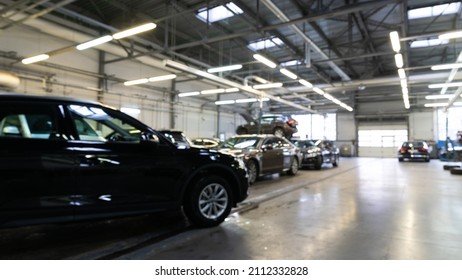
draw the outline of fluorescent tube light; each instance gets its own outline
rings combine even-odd
[[[449,69],[462,68],[462,63],[451,63],[453,64],[449,64],[435,65],[431,67],[431,70],[445,70]]]
[[[313,87],[313,91],[314,91],[319,94],[322,95],[326,94],[325,93],[322,89],[315,87]]]
[[[139,84],[148,83],[149,81],[150,80],[146,78],[142,78],[142,79],[133,80],[124,82],[125,87],[126,86],[130,86]]]
[[[461,38],[462,36],[462,31],[456,31],[454,32],[450,32],[443,34],[439,35],[438,38],[442,40],[445,39],[450,39]]]
[[[84,43],[77,45],[76,48],[78,50],[83,50],[99,45],[110,41],[113,39],[112,36],[108,35],[101,37]]]
[[[233,100],[223,100],[221,101],[216,101],[215,104],[218,105],[234,104],[236,102]]]
[[[401,80],[402,79],[406,79],[406,77],[405,70],[401,68],[399,69],[398,70],[398,74]]]
[[[402,89],[403,88],[407,88],[407,83],[406,79],[401,79],[400,81]]]
[[[395,61],[397,68],[402,68],[404,64],[402,54],[398,53],[399,54],[395,54]]]
[[[271,68],[275,68],[277,66],[276,63],[273,62],[259,54],[254,54],[253,57],[257,60]]]
[[[312,88],[313,86],[311,83],[303,79],[301,79],[300,78],[299,83],[309,88]]]
[[[392,31],[394,32],[390,32],[390,34],[389,34],[393,50],[398,53],[400,52],[400,42],[399,35],[397,31]]]
[[[155,28],[156,28],[156,24],[152,23],[147,23],[127,30],[116,33],[112,35],[113,38],[118,40],[119,39],[134,35],[139,33],[151,30]]]
[[[169,75],[158,76],[149,78],[149,82],[153,82],[166,80],[175,79],[177,76],[174,74],[167,74]]]
[[[462,86],[462,82],[456,82],[452,83],[448,83],[432,84],[428,85],[429,88],[435,88],[452,87],[460,87]]]
[[[439,94],[435,95],[431,95],[425,96],[425,99],[431,100],[442,99],[449,99],[453,97],[453,95],[447,94]]]
[[[275,88],[282,87],[283,85],[283,83],[266,83],[268,84],[264,84],[254,85],[253,88],[256,89],[262,89]]]
[[[259,100],[256,98],[249,98],[245,99],[238,99],[234,101],[237,103],[245,103],[256,102]]]
[[[198,91],[195,91],[191,92],[187,92],[178,94],[179,98],[180,97],[195,96],[200,95],[200,92]]]
[[[324,96],[326,99],[333,101],[336,99],[331,95],[327,93],[325,93]]]
[[[402,94],[404,95],[408,95],[409,91],[407,87],[402,87]]]
[[[239,92],[239,89],[237,88],[229,88],[225,89],[225,91],[226,93]]]
[[[256,76],[254,76],[254,79],[258,82],[263,84],[268,83],[270,83],[268,81],[260,77]]]
[[[204,90],[199,93],[203,94],[211,94],[224,93],[225,91],[225,89],[223,89],[219,88],[221,89],[216,89]]]
[[[280,72],[286,76],[292,79],[296,79],[298,78],[297,75],[288,70],[283,68],[284,69],[280,69]]]
[[[233,65],[223,66],[221,67],[211,68],[206,71],[209,73],[223,72],[227,71],[238,70],[242,68],[243,66],[240,64],[237,64]]]
[[[45,60],[49,58],[49,55],[45,54],[41,54],[32,57],[26,58],[21,61],[24,64],[29,64]]]
[[[424,104],[425,107],[443,107],[448,106],[448,103],[427,103],[429,104]]]

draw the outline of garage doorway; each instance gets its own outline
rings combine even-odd
[[[358,156],[363,157],[371,157],[392,158],[397,156],[397,151],[401,144],[408,139],[408,131],[406,127],[401,125],[396,126],[378,127],[360,127],[358,131]]]

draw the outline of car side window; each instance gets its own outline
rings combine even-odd
[[[13,104],[9,105],[3,103],[0,107],[0,137],[12,137],[38,139],[59,139],[63,138],[58,133],[58,125],[53,115],[53,110],[51,106],[32,106]]]
[[[141,131],[117,116],[112,115],[108,112],[101,108],[95,107],[76,105],[70,105],[68,108],[72,118],[78,138],[79,139],[85,141],[110,142],[139,142]]]

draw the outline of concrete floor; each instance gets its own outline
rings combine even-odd
[[[220,227],[205,229],[195,229],[125,255],[122,259],[312,259],[318,260],[345,259],[375,260],[390,259],[415,259],[419,260],[462,259],[462,175],[452,175],[443,168],[444,163],[434,159],[430,162],[400,162],[396,159],[362,158],[341,158],[339,167],[324,166],[322,170],[302,170],[295,176],[284,175],[279,178],[265,178],[252,186],[247,202],[259,206],[255,209],[233,213]]]

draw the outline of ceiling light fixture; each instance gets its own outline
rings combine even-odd
[[[277,64],[259,54],[254,54],[253,57],[257,60],[271,68],[276,68]]]
[[[300,78],[299,83],[309,88],[312,88],[313,86],[311,83],[303,79],[301,79]]]
[[[227,71],[238,70],[242,68],[243,66],[240,64],[237,64],[233,65],[223,66],[221,67],[211,68],[206,71],[209,73],[223,72]]]
[[[395,61],[397,68],[402,68],[404,64],[403,59],[403,57],[401,53],[397,53],[399,54],[395,54]]]
[[[174,74],[167,74],[169,75],[158,76],[149,78],[149,82],[154,82],[168,80],[174,79],[178,76]]]
[[[224,93],[225,91],[225,89],[220,88],[218,89],[202,90],[200,93],[204,95],[209,94],[213,94]]]
[[[283,83],[266,83],[268,84],[264,84],[254,85],[253,88],[256,89],[264,89],[275,88],[282,87],[283,85]]]
[[[246,99],[239,99],[235,100],[237,104],[238,103],[249,103],[258,101],[258,99],[256,98],[248,98]]]
[[[401,68],[399,69],[398,70],[398,74],[401,80],[402,79],[406,79],[406,77],[405,70]]]
[[[298,78],[297,75],[290,71],[286,69],[282,68],[281,70],[280,68],[280,72],[286,76],[290,78],[295,80],[296,79]]]
[[[450,39],[461,38],[462,36],[462,31],[453,31],[455,32],[450,32],[439,35],[438,38],[442,40],[445,39]]]
[[[239,92],[239,89],[237,88],[228,88],[224,90],[226,91],[224,92],[228,93]]]
[[[29,64],[41,61],[46,60],[50,57],[48,54],[41,54],[32,57],[26,58],[21,61],[24,64]]]
[[[397,53],[401,52],[400,51],[400,42],[399,35],[397,31],[392,31],[394,32],[390,32],[390,34],[389,34],[392,46],[392,49]]]
[[[314,91],[319,94],[321,95],[325,95],[325,93],[322,89],[315,87],[313,87],[313,91]]]
[[[460,87],[462,86],[462,82],[455,82],[451,83],[447,83],[431,84],[427,86],[430,88],[435,88],[452,87]]]
[[[462,68],[462,63],[453,63],[451,64],[447,64],[437,65],[431,66],[431,70],[442,70],[453,69]]]
[[[448,105],[448,103],[428,103],[423,105],[426,107],[444,107]]]
[[[147,23],[130,29],[113,34],[112,37],[117,40],[140,33],[151,30],[155,28],[156,28],[156,24],[152,23]]]
[[[124,82],[124,85],[127,86],[137,85],[139,84],[148,83],[149,81],[150,80],[146,78],[142,78],[142,79],[133,80]]]
[[[178,94],[179,97],[183,97],[194,96],[200,95],[200,92],[198,91],[194,91],[192,92],[187,92]]]
[[[78,45],[76,47],[77,50],[83,50],[99,45],[110,41],[113,39],[111,35],[108,35],[101,37]]]
[[[234,104],[235,102],[235,100],[224,100],[220,101],[216,101],[215,104],[217,105],[221,105]]]
[[[406,79],[401,79],[400,81],[402,89],[403,88],[407,88],[407,80]]]
[[[425,99],[429,100],[444,99],[449,99],[453,97],[453,95],[447,94],[439,94],[435,95],[429,95],[425,96]]]

